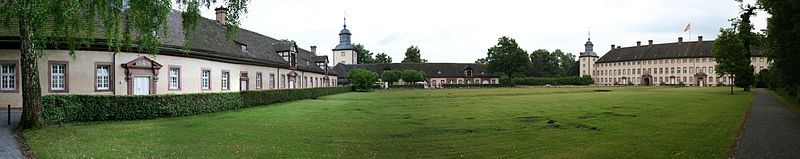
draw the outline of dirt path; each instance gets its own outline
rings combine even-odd
[[[746,125],[737,144],[735,158],[800,158],[800,119],[770,92],[764,89],[757,89],[755,93],[749,116],[746,120]]]

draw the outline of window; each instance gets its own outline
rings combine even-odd
[[[68,83],[67,79],[68,71],[68,66],[66,62],[50,62],[50,91],[53,92],[68,92]]]
[[[262,73],[258,72],[256,74],[256,89],[262,89],[262,84],[263,86],[262,79]]]
[[[472,70],[465,70],[464,72],[466,77],[472,77],[473,73],[472,75]]]
[[[274,87],[275,89],[275,75],[271,73],[270,75],[269,73],[269,88],[273,89]]]
[[[688,73],[687,68],[688,67],[683,67],[683,73]]]
[[[168,75],[169,81],[169,87],[168,85],[169,90],[180,90],[180,67],[175,66],[171,66],[169,69]]]
[[[347,54],[345,52],[341,52],[341,56],[345,56]]]
[[[107,91],[111,90],[111,73],[110,69],[111,69],[110,65],[104,64],[98,64],[96,65],[95,74],[95,91]]]
[[[222,72],[221,79],[221,89],[224,90],[230,90],[229,85],[230,84],[229,81],[230,75],[228,71],[223,70]]]
[[[16,61],[14,61],[14,63],[9,62],[9,63],[0,64],[0,91],[11,91],[16,92],[17,88],[17,76],[16,65]]]
[[[204,90],[211,90],[210,83],[211,83],[210,78],[211,74],[210,70],[202,70],[201,84],[201,88]]]
[[[248,52],[247,45],[244,44],[239,42],[234,42],[239,45],[241,52]]]
[[[285,83],[286,77],[286,75],[281,75],[280,84],[281,82],[281,88],[285,88],[286,86],[286,81]]]

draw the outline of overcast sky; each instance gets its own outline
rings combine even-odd
[[[346,11],[348,29],[353,33],[352,42],[362,44],[374,53],[384,52],[390,55],[395,63],[403,60],[405,49],[412,45],[419,46],[423,58],[433,62],[471,62],[486,56],[487,49],[497,43],[497,39],[502,36],[512,37],[528,52],[538,49],[559,49],[577,55],[582,51],[589,29],[597,53],[601,56],[609,50],[611,44],[633,46],[639,41],[653,40],[657,43],[675,42],[680,35],[689,41],[690,34],[682,31],[690,22],[692,26],[691,40],[695,41],[700,34],[706,39],[714,39],[721,27],[730,27],[728,19],[739,16],[738,3],[733,0],[538,0],[346,0],[252,0],[248,6],[249,12],[243,20],[243,28],[279,39],[289,39],[297,41],[299,46],[306,49],[313,45],[318,46],[318,53],[330,56],[332,48],[338,43],[338,33],[342,28],[343,18]],[[762,12],[754,20],[755,27],[759,30],[766,28],[767,14]],[[203,16],[213,19],[214,12],[205,10]]]

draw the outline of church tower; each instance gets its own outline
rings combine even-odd
[[[335,65],[339,63],[346,64],[357,64],[357,58],[358,54],[356,53],[355,49],[352,45],[351,39],[351,35],[350,31],[346,27],[346,17],[345,22],[342,29],[339,34],[339,39],[340,43],[333,49],[333,59],[332,61]]]
[[[591,38],[589,37],[587,42],[585,44],[585,51],[580,53],[579,59],[580,71],[579,73],[581,77],[586,75],[593,76],[593,72],[596,70],[595,66],[595,62],[597,61],[599,57],[593,50],[593,43],[591,42]]]

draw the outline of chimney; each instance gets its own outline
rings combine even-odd
[[[225,25],[227,24],[227,19],[228,11],[229,11],[228,9],[223,7],[220,7],[215,9],[216,13],[216,19],[220,24]]]
[[[611,46],[611,50],[615,49],[615,45],[613,43]]]
[[[314,55],[316,55],[317,46],[310,46],[310,52]]]
[[[617,46],[617,49],[620,49],[621,47],[622,46]]]
[[[703,36],[698,36],[698,42],[702,42],[703,40]]]
[[[678,37],[678,42],[679,44],[683,42],[683,37]]]
[[[640,47],[641,45],[641,41],[637,41],[636,44],[637,42],[637,47]]]
[[[648,46],[654,45],[653,44],[653,40],[648,40],[648,44],[649,42]]]

